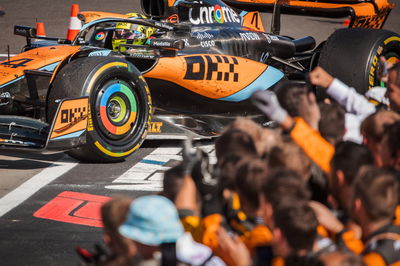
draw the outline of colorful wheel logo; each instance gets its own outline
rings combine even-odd
[[[105,37],[105,33],[104,32],[100,32],[96,34],[95,39],[95,40],[100,41],[104,39]]]
[[[220,23],[224,23],[224,16],[222,8],[219,5],[215,5],[214,8],[214,18],[216,21],[216,22]]]
[[[133,93],[129,87],[123,83],[118,82],[110,84],[104,88],[104,92],[100,99],[100,118],[103,125],[106,130],[110,133],[116,136],[122,135],[128,132],[133,126],[136,119],[137,105],[136,99]]]

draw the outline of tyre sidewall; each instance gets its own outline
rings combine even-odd
[[[371,48],[371,53],[369,61],[366,68],[365,75],[365,79],[367,82],[366,87],[370,89],[375,86],[379,86],[380,83],[377,77],[377,69],[379,61],[380,56],[384,56],[392,52],[397,54],[397,56],[400,56],[400,37],[390,34],[384,34],[374,45],[372,50]]]

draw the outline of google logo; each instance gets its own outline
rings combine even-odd
[[[220,23],[224,23],[224,16],[222,8],[219,5],[215,5],[214,8],[214,18],[216,21],[216,22]]]

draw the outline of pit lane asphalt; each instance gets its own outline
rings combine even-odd
[[[21,184],[53,169],[57,173],[65,165],[73,164],[72,168],[39,190],[21,204],[0,217],[0,265],[75,265],[79,259],[74,252],[74,246],[80,246],[92,249],[93,243],[102,241],[101,228],[98,227],[98,213],[92,213],[93,209],[97,210],[99,205],[105,198],[119,194],[137,196],[147,192],[132,190],[135,186],[157,191],[158,183],[150,181],[154,176],[157,182],[157,175],[177,158],[179,142],[173,141],[146,141],[143,147],[123,163],[113,164],[83,164],[72,161],[62,153],[47,155],[42,155],[0,151],[0,198],[13,190]],[[79,3],[82,10],[94,10],[125,13],[139,11],[140,7],[138,0],[107,1],[103,0],[81,1],[63,1],[41,0],[32,1],[14,0],[0,3],[7,15],[0,17],[0,54],[5,54],[9,44],[11,53],[18,53],[25,42],[24,38],[12,35],[14,24],[34,26],[36,21],[45,22],[47,36],[65,36],[71,3]],[[282,34],[297,37],[312,35],[319,42],[327,38],[333,29],[341,27],[340,20],[317,18],[306,18],[291,16],[285,16],[282,21]],[[400,10],[397,6],[389,18],[384,28],[400,32]],[[150,169],[146,182],[131,178]],[[166,145],[163,156],[153,153],[162,145]],[[269,17],[264,20],[267,31],[270,24]],[[21,191],[22,195],[30,191]],[[171,159],[166,163],[166,157]]]

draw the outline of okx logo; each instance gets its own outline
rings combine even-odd
[[[235,71],[235,66],[238,66],[238,61],[235,57],[214,55],[207,55],[203,56],[197,55],[199,56],[191,56],[185,57],[187,68],[184,79],[189,80],[212,80],[223,81],[230,82],[228,81],[238,82],[239,77],[239,73]]]

